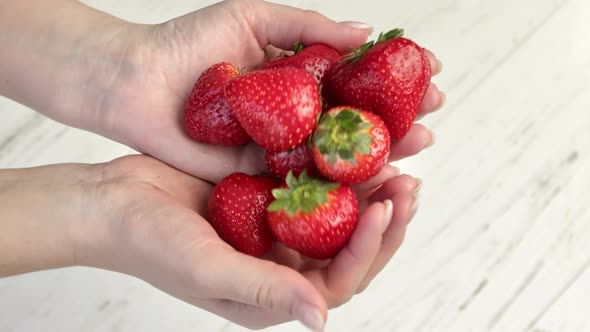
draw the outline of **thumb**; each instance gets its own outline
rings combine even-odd
[[[220,252],[207,254],[213,261],[208,264],[209,290],[213,292],[212,297],[221,298],[261,308],[275,313],[280,316],[288,316],[299,321],[312,330],[323,330],[327,314],[327,305],[324,299],[315,287],[304,277],[299,273],[289,268],[270,261],[260,259],[240,253],[228,247],[218,247]]]
[[[330,46],[342,53],[346,52],[352,47],[358,47],[367,40],[368,36],[372,33],[372,27],[364,23],[356,22],[346,22],[338,23],[317,12],[309,10],[304,10],[288,6],[266,2],[258,2],[253,19],[250,23],[261,47],[272,45],[284,49],[291,49],[296,40],[306,44],[322,43]]]

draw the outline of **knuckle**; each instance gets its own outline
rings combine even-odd
[[[242,12],[249,11],[253,11],[260,6],[263,2],[262,0],[226,0],[225,3],[229,8]]]
[[[267,321],[263,319],[257,319],[256,309],[253,310],[251,306],[247,304],[242,303],[233,301],[227,301],[223,316],[229,319],[235,323],[250,330],[262,330],[272,325]]]
[[[366,279],[361,283],[361,284],[357,290],[356,290],[355,294],[359,294],[363,292],[367,289],[370,284],[371,281]]]
[[[332,294],[331,308],[337,308],[347,303],[351,300],[354,295],[355,294],[353,294],[349,292],[342,292],[338,293]]]
[[[254,283],[250,286],[249,294],[255,305],[273,310],[275,310],[279,305],[275,288],[270,277],[265,279]],[[275,263],[269,262],[269,264],[272,264],[271,269],[274,271],[269,274],[271,275],[276,275],[278,271],[279,266]]]
[[[315,10],[305,9],[307,10],[304,10],[305,15],[310,17],[311,18],[315,19],[318,18],[322,18],[325,16],[319,12]]]
[[[259,282],[252,286],[249,292],[250,293],[250,297],[253,301],[256,306],[272,309],[276,306],[273,300],[272,288],[269,282],[264,280]]]
[[[328,302],[328,304],[330,308],[337,308],[349,302],[355,294],[354,295],[354,291],[348,290],[342,288],[340,289],[331,290],[328,297],[327,296]]]

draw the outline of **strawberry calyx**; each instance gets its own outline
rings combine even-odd
[[[294,44],[293,49],[294,54],[296,54],[302,51],[305,47],[300,41],[296,41]]]
[[[287,188],[277,188],[272,190],[272,194],[275,199],[267,208],[268,211],[273,212],[282,210],[291,215],[295,215],[300,212],[308,214],[313,212],[317,207],[328,202],[328,193],[338,188],[340,184],[325,181],[308,176],[306,169],[296,178],[290,170],[288,173],[286,179]]]
[[[402,37],[404,33],[403,29],[396,28],[385,33],[381,33],[376,41],[371,41],[364,43],[359,49],[351,48],[352,54],[344,59],[343,61],[346,62],[356,61],[360,59],[370,48],[379,43],[387,41],[391,39]]]
[[[373,124],[364,121],[361,117],[359,111],[345,108],[335,115],[328,113],[323,115],[312,138],[314,144],[322,155],[326,155],[329,163],[334,164],[337,157],[350,162],[356,164],[355,154],[371,154],[370,144],[373,142],[373,137],[367,133],[368,129],[372,128]]]

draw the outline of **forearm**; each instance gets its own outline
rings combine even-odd
[[[89,192],[92,187],[92,167],[85,165],[59,165],[24,169],[0,170],[0,277],[73,265],[77,263],[74,237],[79,235],[79,229],[85,218],[91,218],[96,214],[86,202],[84,192]]]
[[[71,0],[24,0],[18,1],[0,0],[0,76],[0,94],[38,111],[58,121],[74,126],[95,131],[100,124],[100,105],[105,93],[110,87],[117,70],[124,70],[123,58],[126,47],[117,36],[128,33],[131,24],[93,9],[77,1]]]

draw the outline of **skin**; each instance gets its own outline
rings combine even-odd
[[[307,259],[279,245],[263,260],[238,253],[219,239],[207,222],[204,208],[213,184],[232,172],[241,171],[253,174],[264,170],[263,151],[253,145],[229,148],[195,143],[184,134],[181,123],[184,103],[198,74],[214,63],[225,61],[250,69],[299,40],[306,44],[324,42],[343,52],[364,42],[371,30],[334,22],[318,13],[254,0],[226,1],[160,24],[146,25],[127,22],[69,0],[28,0],[16,2],[0,0],[0,26],[5,33],[0,35],[0,93],[67,125],[81,128],[120,142],[151,156],[131,156],[96,165],[66,164],[0,171],[0,277],[41,270],[78,265],[99,267],[136,276],[181,299],[246,327],[260,328],[295,319],[316,330],[322,330],[329,309],[344,304],[355,294],[363,290],[391,258],[403,240],[406,228],[417,208],[416,191],[420,182],[389,165],[372,179],[355,187],[362,210],[359,225],[347,247],[334,259],[320,262]],[[391,161],[414,155],[432,143],[432,135],[424,126],[416,124],[404,139],[392,146]],[[441,107],[444,97],[432,83],[420,110],[421,117]],[[428,52],[435,74],[440,70],[440,64],[433,54]],[[393,201],[393,214],[386,216],[386,201]]]
[[[313,326],[301,311],[314,310],[324,321],[328,309],[342,305],[367,285],[401,244],[408,223],[415,212],[417,180],[407,175],[398,176],[395,168],[388,169],[389,174],[379,189],[371,193],[359,187],[355,188],[362,205],[359,224],[347,246],[333,260],[319,261],[308,259],[277,243],[264,260],[239,253],[220,239],[206,220],[206,201],[214,185],[168,166],[148,156],[138,155],[125,157],[103,164],[62,164],[32,168],[0,171],[0,250],[3,254],[0,263],[0,277],[68,266],[89,266],[121,272],[137,277],[180,299],[250,328],[260,328],[296,319]],[[392,216],[385,217],[384,200],[391,200],[395,206]]]

